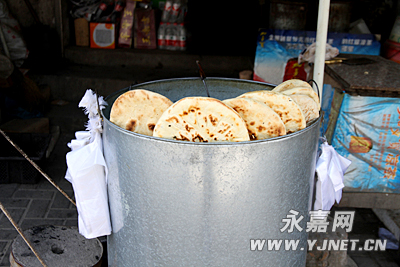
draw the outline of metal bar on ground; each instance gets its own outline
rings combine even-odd
[[[21,236],[28,246],[30,248],[37,258],[42,265],[42,266],[47,267],[47,266],[36,251],[33,247],[32,245],[26,237],[20,227],[18,226],[2,203],[0,201],[0,208],[5,215],[17,231]]]
[[[62,194],[73,204],[76,206],[76,205],[75,201],[70,198],[67,193],[62,190],[38,165],[28,157],[26,153],[16,144],[12,141],[4,131],[0,129],[0,133],[21,153],[23,157],[29,161],[48,181]]]

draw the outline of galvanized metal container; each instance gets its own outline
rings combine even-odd
[[[265,140],[235,143],[194,143],[156,138],[133,133],[118,127],[109,121],[110,109],[116,98],[130,88],[126,88],[106,98],[109,105],[104,111],[104,152],[108,168],[108,190],[113,232],[108,238],[108,254],[109,266],[281,266],[304,266],[306,259],[306,244],[307,234],[305,230],[313,186],[319,128],[319,121],[301,131],[282,137]],[[187,96],[205,96],[201,79],[189,78],[157,81],[137,85],[132,88],[141,88],[159,92],[174,101]],[[244,92],[272,88],[264,83],[234,79],[208,78],[207,83],[212,96],[219,99],[236,97]],[[250,251],[250,239],[287,239],[300,240],[297,251],[266,251]],[[281,228],[286,224],[282,222],[291,209],[306,217],[299,223],[304,231],[280,232]]]

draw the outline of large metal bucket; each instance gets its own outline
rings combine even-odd
[[[235,143],[194,143],[156,138],[133,133],[117,127],[108,120],[112,104],[118,96],[130,88],[126,88],[106,98],[109,105],[104,111],[104,152],[108,168],[108,190],[113,232],[108,238],[108,256],[109,266],[127,267],[138,266],[289,266],[305,266],[307,235],[305,230],[313,186],[319,128],[319,121],[301,131],[282,137],[265,140]],[[155,81],[136,85],[131,88],[142,88],[158,92],[175,101],[186,96],[205,96],[203,85],[199,79],[190,78]],[[265,83],[231,79],[207,78],[209,90],[213,97],[223,99],[235,97],[245,92],[273,88]],[[287,239],[300,240],[297,251],[266,251],[250,251],[250,239]],[[281,221],[286,217],[292,208],[305,217],[299,224],[304,230],[300,232],[295,228],[292,233],[279,231],[286,224]]]

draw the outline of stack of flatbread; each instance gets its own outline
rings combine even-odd
[[[246,93],[234,98],[221,101],[210,97],[187,97],[173,103],[168,98],[153,92],[141,89],[129,91],[119,96],[111,108],[110,121],[127,130],[142,134],[174,140],[197,142],[234,142],[266,139],[281,136],[304,129],[308,123],[319,117],[320,102],[318,96],[309,84],[300,80],[289,80],[279,85],[272,90],[256,91]]]
[[[294,100],[300,107],[305,117],[307,123],[319,117],[320,105],[320,100],[317,94],[313,89],[307,82],[300,80],[296,79],[292,79],[284,82],[277,86],[271,91],[283,94],[288,96]]]

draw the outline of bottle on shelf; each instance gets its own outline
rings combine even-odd
[[[161,18],[161,21],[165,23],[170,22],[170,20],[172,9],[172,2],[171,0],[167,0],[165,3]]]
[[[187,35],[186,30],[183,23],[180,23],[178,26],[178,46],[180,51],[185,51],[186,49],[186,39]]]
[[[158,48],[161,49],[165,49],[166,47],[166,24],[163,22],[161,22],[158,29],[158,41],[157,39],[158,44]]]

